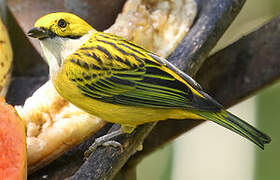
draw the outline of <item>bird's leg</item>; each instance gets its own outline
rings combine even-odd
[[[127,125],[123,124],[122,126],[121,124],[121,128],[124,133],[126,133],[131,134],[134,130],[136,127],[137,126]]]
[[[85,158],[89,157],[92,152],[99,146],[104,145],[104,146],[108,146],[110,145],[114,147],[118,147],[122,148],[122,146],[119,142],[111,140],[112,139],[115,137],[120,136],[118,135],[124,134],[124,133],[121,128],[117,130],[105,135],[95,139],[95,142],[89,147],[87,151],[85,151],[84,156]]]
[[[136,127],[137,126],[122,125],[120,129],[117,130],[105,135],[95,139],[95,142],[91,145],[87,151],[85,151],[84,156],[85,158],[89,157],[92,152],[99,146],[107,146],[120,147],[122,151],[122,146],[119,142],[112,140],[114,138],[122,134],[128,133],[130,134]]]

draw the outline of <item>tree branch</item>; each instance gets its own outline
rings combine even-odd
[[[198,3],[198,17],[193,26],[188,33],[188,34],[182,41],[168,59],[171,63],[175,64],[178,68],[184,70],[188,75],[193,76],[197,72],[212,49],[239,12],[246,0],[229,0],[225,1],[217,0],[211,0],[207,1],[201,0],[196,0]]]

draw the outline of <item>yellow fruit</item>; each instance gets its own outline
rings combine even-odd
[[[5,95],[7,91],[7,87],[10,81],[11,76],[12,62],[13,55],[11,46],[7,31],[0,18],[0,95],[4,96]]]

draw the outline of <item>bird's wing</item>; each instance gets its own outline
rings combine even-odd
[[[188,76],[163,59],[150,52],[147,51],[142,48],[116,36],[112,36],[107,34],[101,34],[100,36],[90,39],[86,46],[84,45],[65,60],[63,65],[66,70],[68,78],[80,89],[81,93],[90,98],[96,99],[105,102],[114,104],[146,107],[167,108],[183,108],[205,110],[218,110],[215,103],[201,92],[200,86]]]

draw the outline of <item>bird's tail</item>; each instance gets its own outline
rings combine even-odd
[[[229,129],[246,138],[253,142],[261,148],[264,149],[264,144],[266,144],[270,143],[271,139],[269,136],[256,129],[256,128],[244,121],[236,116],[225,110],[221,110],[220,112],[215,112],[217,113],[211,112],[202,111],[194,112],[197,114],[220,125]]]

